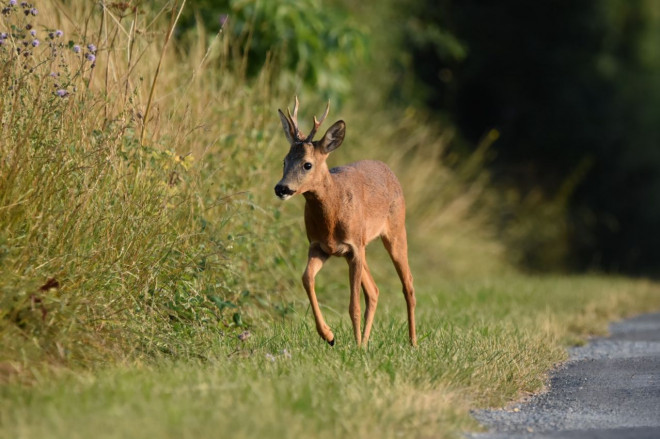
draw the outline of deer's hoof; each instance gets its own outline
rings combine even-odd
[[[328,343],[330,346],[334,346],[335,344],[335,339],[333,338],[332,340],[328,341]]]

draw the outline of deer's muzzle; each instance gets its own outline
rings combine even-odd
[[[274,189],[275,191],[276,196],[283,200],[285,200],[295,194],[295,191],[291,190],[288,186],[280,184],[277,184]]]

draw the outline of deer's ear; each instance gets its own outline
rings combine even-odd
[[[332,125],[326,132],[321,140],[315,142],[315,146],[319,147],[323,152],[327,154],[331,152],[340,146],[344,140],[346,128],[345,124],[343,120],[339,120]]]
[[[278,111],[282,126],[286,137],[290,144],[294,143],[295,135],[296,137],[295,129],[292,123],[286,115],[278,108]]]

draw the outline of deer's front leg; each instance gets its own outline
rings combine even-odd
[[[315,277],[329,256],[317,246],[311,245],[309,249],[307,265],[302,278],[303,285],[307,293],[316,323],[316,329],[320,336],[332,346],[334,345],[335,341],[333,333],[325,322],[320,309],[316,296],[314,287]]]
[[[365,298],[364,329],[362,336],[362,342],[365,347],[368,342],[373,321],[378,302],[379,290],[370,272],[366,260],[363,263],[362,279],[361,280]]]
[[[349,256],[347,258],[349,266],[350,293],[349,313],[353,326],[355,339],[358,346],[361,346],[361,336],[360,323],[361,319],[360,302],[360,292],[364,259],[364,248],[360,249],[357,249]]]

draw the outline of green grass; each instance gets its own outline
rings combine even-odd
[[[208,352],[206,361],[164,359],[147,363],[132,363],[89,371],[54,370],[45,374],[27,386],[16,383],[0,387],[0,424],[5,437],[234,437],[321,437],[456,437],[462,430],[478,428],[468,415],[469,408],[499,405],[542,388],[546,371],[565,357],[564,344],[588,333],[604,333],[606,320],[660,305],[657,286],[645,282],[597,277],[539,278],[516,276],[485,280],[434,283],[432,287],[419,280],[419,348],[408,347],[402,295],[397,291],[383,290],[371,343],[366,351],[354,348],[349,321],[342,311],[346,304],[345,292],[337,297],[321,296],[329,322],[336,328],[338,344],[330,349],[315,333],[312,317],[302,308],[293,316],[254,330],[245,342],[227,334]]]
[[[546,371],[565,357],[565,346],[605,332],[609,319],[660,308],[660,286],[650,282],[603,276],[527,276],[512,267],[490,221],[496,213],[483,162],[492,134],[470,161],[450,166],[445,163],[452,133],[430,125],[411,109],[362,109],[359,97],[330,114],[348,121],[347,142],[329,158],[331,166],[366,157],[389,162],[402,182],[407,197],[411,264],[418,298],[418,349],[408,346],[404,300],[395,271],[380,243],[371,244],[367,252],[370,268],[382,293],[368,350],[356,349],[348,319],[347,265],[339,259],[327,263],[317,280],[319,300],[339,342],[331,349],[317,335],[300,279],[306,256],[301,197],[283,204],[272,193],[287,148],[275,110],[291,102],[293,89],[267,65],[256,79],[245,80],[225,37],[201,35],[187,47],[172,46],[161,56],[167,21],[149,13],[116,21],[81,2],[68,8],[51,1],[39,6],[39,18],[81,44],[93,41],[99,48],[94,69],[68,47],[63,51],[69,70],[61,72],[70,95],[63,99],[54,94],[51,71],[57,64],[45,51],[26,76],[25,59],[0,51],[0,294],[0,437],[294,437],[304,435],[312,437],[451,437],[476,426],[468,414],[471,408],[502,404],[543,387]],[[322,108],[319,97],[308,91],[301,95],[301,122]],[[247,329],[252,336],[241,342],[236,336]],[[156,82],[154,71],[160,61],[163,65]],[[12,18],[1,17],[2,32]],[[140,119],[150,105],[149,120]]]

